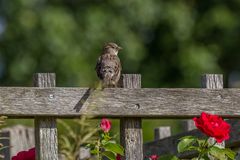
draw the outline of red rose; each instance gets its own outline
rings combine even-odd
[[[208,113],[202,112],[200,118],[194,117],[193,119],[195,123],[195,126],[202,131],[202,132],[211,137],[214,137],[218,143],[220,143],[225,140],[229,139],[230,125],[227,123],[220,117],[216,115],[206,114]]]
[[[35,160],[35,148],[32,148],[27,151],[22,151],[18,153],[17,154],[17,155],[12,157],[12,160]]]
[[[152,155],[148,157],[150,160],[156,160],[160,157],[156,155]]]
[[[122,155],[118,154],[117,153],[116,160],[121,160],[121,156]]]
[[[108,119],[104,118],[101,120],[100,128],[101,126],[101,129],[105,132],[109,132],[109,131],[111,128],[111,123]]]

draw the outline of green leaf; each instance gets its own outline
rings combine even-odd
[[[113,152],[109,151],[104,151],[102,154],[102,155],[107,157],[107,158],[111,160],[115,160],[116,158],[115,154]]]
[[[203,155],[204,156],[200,159],[203,160],[210,160],[207,154]]]
[[[214,146],[210,148],[209,153],[211,155],[216,158],[220,160],[227,160],[228,159],[226,155],[225,154],[224,149],[222,149]]]
[[[103,146],[104,145],[108,143],[109,142],[103,139],[101,142]]]
[[[224,152],[230,159],[234,160],[236,155],[236,153],[230,149],[229,148],[225,148],[224,151]]]
[[[102,133],[99,134],[101,135],[99,135],[101,139],[104,139],[105,135],[103,131]]]
[[[0,148],[0,151],[4,149],[9,148],[9,146],[4,146]]]
[[[107,132],[105,135],[104,133],[103,139],[107,141],[109,141],[111,138]]]
[[[205,143],[205,140],[199,139],[197,139],[198,145],[201,146]]]
[[[195,157],[195,158],[190,159],[192,160],[199,160],[199,158]],[[203,158],[200,158],[200,160],[210,160],[207,158],[208,159]]]
[[[158,160],[179,160],[176,156],[170,155],[164,155],[159,157],[161,158]]]
[[[189,139],[198,139],[194,136],[185,136],[183,137],[182,137],[178,140]]]
[[[115,143],[113,144],[117,143],[113,140],[103,140],[101,141],[102,145],[105,145],[109,143]]]
[[[178,157],[174,156],[170,158],[172,159],[170,160],[179,160]]]
[[[85,147],[90,148],[92,144],[86,144]]]
[[[181,140],[178,144],[177,148],[179,153],[189,150],[191,150],[195,149],[194,146],[191,145],[195,142],[196,142],[196,138],[195,137],[193,138],[189,136],[186,137],[181,139]]]
[[[118,144],[112,143],[107,143],[107,144],[103,146],[107,151],[109,151],[113,152],[117,154],[124,155],[124,151],[123,147]]]
[[[99,153],[99,151],[95,149],[93,150],[91,150],[90,153],[95,155]]]

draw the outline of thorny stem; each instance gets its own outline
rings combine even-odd
[[[218,142],[216,141],[215,140],[214,144],[213,144],[208,148],[211,148]]]
[[[100,140],[98,140],[97,143],[97,149],[98,153],[97,151],[97,156],[98,160],[101,160],[102,158],[100,152]]]
[[[207,144],[208,138],[207,138],[201,147],[202,149],[202,150],[199,155],[197,160],[200,160],[202,157],[206,148]]]

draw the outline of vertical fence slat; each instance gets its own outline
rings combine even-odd
[[[57,134],[57,130],[56,119],[51,117],[35,117],[35,137],[36,155],[36,159],[39,160],[58,160],[58,147]],[[33,79],[33,83],[35,87],[40,87],[42,88],[47,87],[55,87],[56,85],[56,81],[55,74],[53,73],[38,73],[34,75]],[[49,98],[54,98],[54,95],[49,95]]]
[[[0,139],[0,143],[4,146],[11,146],[10,141],[10,132],[8,131],[2,131],[1,129],[0,136],[1,137],[8,137],[5,139],[6,138]],[[11,156],[11,154],[10,147],[7,147],[7,148],[0,150],[0,155],[3,155],[4,156],[4,160],[10,160]]]
[[[202,76],[201,85],[202,83],[202,88],[213,89],[223,89],[223,75],[221,74],[206,74]]]
[[[171,135],[171,127],[169,126],[164,126],[156,128],[154,130],[154,140],[159,140],[164,138],[172,136]]]
[[[202,76],[201,85],[202,83],[202,88],[213,89],[223,89],[223,75],[219,74],[206,74]],[[211,144],[214,144],[216,140],[213,138],[209,138],[208,142]],[[223,141],[222,143],[218,143],[215,145],[218,145],[220,147],[225,147],[225,142]]]
[[[192,130],[196,129],[196,127],[193,120],[183,120],[182,122],[183,132],[191,131]]]
[[[124,147],[125,151],[125,155],[123,159],[126,160],[143,160],[143,147],[142,128],[142,122],[141,118],[121,118],[120,121],[120,129],[121,145]],[[123,75],[122,76],[122,87],[125,88],[141,88],[141,75],[137,74],[125,74]],[[139,109],[139,104],[136,104],[136,108],[134,109]]]

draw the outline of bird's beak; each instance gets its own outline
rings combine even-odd
[[[122,50],[123,48],[119,46],[118,45],[118,50]]]

